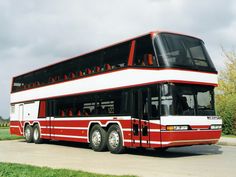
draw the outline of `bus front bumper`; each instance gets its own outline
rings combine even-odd
[[[215,144],[219,141],[221,134],[222,131],[220,130],[187,130],[185,131],[161,131],[161,135],[162,147],[166,147],[185,146],[194,145],[211,144]]]

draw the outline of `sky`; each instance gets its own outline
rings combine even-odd
[[[41,67],[68,58],[114,43],[152,31],[159,30],[164,30],[182,33],[192,35],[201,38],[205,43],[207,49],[217,69],[219,70],[223,69],[224,57],[222,53],[222,47],[227,51],[235,51],[236,32],[236,1],[232,0],[130,0],[101,0],[97,1],[93,0],[30,0],[0,0],[0,102],[0,115],[6,118],[9,118],[10,90],[12,77]]]

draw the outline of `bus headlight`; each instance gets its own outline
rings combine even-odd
[[[222,129],[222,125],[211,125],[211,127],[209,127],[213,130],[215,130]]]
[[[166,125],[166,130],[169,131],[175,131],[188,130],[188,126],[186,125],[168,125],[167,127]]]

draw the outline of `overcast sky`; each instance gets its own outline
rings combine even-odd
[[[225,50],[234,50],[236,38],[236,1],[230,0],[143,0],[69,0],[30,0],[0,0],[0,94],[0,116],[9,117],[10,86],[12,77],[57,61],[84,53],[109,44],[155,30],[165,30],[189,34],[199,37],[204,40],[209,53],[218,69],[222,68],[223,58],[220,46],[224,46]]]

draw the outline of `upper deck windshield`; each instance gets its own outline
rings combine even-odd
[[[157,49],[157,56],[159,63],[161,67],[166,67],[185,68],[197,70],[208,71],[216,72],[216,70],[205,48],[203,41],[199,40],[199,39],[187,36],[175,34],[167,33],[162,33],[155,37],[155,46]]]

